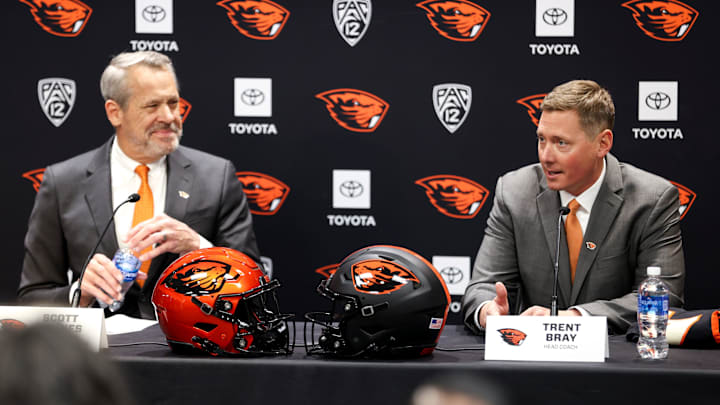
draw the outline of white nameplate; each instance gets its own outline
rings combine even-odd
[[[486,325],[485,338],[485,360],[555,361],[574,362],[603,362],[609,355],[606,317],[599,316],[564,317],[507,316],[488,316]]]
[[[97,351],[108,346],[105,324],[104,311],[99,308],[42,307],[28,306],[0,306],[0,322],[3,326],[8,325],[18,326],[42,323],[52,323],[66,327],[87,342],[92,351]]]

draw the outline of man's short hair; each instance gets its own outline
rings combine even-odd
[[[557,86],[545,97],[541,107],[542,111],[576,111],[579,116],[581,126],[589,137],[593,138],[602,131],[606,129],[612,130],[614,126],[615,112],[614,104],[608,91],[592,80],[573,80]]]
[[[100,82],[101,94],[105,100],[113,100],[119,104],[124,109],[131,95],[127,80],[127,73],[128,69],[136,65],[142,65],[158,69],[162,69],[170,71],[173,75],[177,87],[177,78],[170,58],[160,53],[152,51],[141,51],[137,52],[126,52],[119,54],[112,59],[102,74]]]

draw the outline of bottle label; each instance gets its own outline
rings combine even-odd
[[[667,295],[657,296],[648,296],[638,295],[638,313],[650,315],[661,316],[667,316],[669,307],[669,298]]]

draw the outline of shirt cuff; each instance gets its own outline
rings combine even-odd
[[[574,309],[580,312],[581,316],[591,316],[591,314],[589,312],[582,308],[578,306],[573,306],[567,309]]]
[[[479,331],[484,331],[485,329],[484,327],[480,326],[479,321],[479,316],[480,312],[484,305],[485,305],[491,301],[489,300],[485,300],[487,301],[484,301],[478,306],[474,312],[474,322]]]
[[[200,249],[213,247],[214,245],[206,239],[201,235],[199,235],[199,236],[201,240],[199,248],[201,248]]]

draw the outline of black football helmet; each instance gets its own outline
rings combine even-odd
[[[351,254],[342,261],[335,272],[327,279],[320,282],[316,292],[332,301],[331,312],[307,312],[304,334],[307,354],[321,354],[340,357],[404,357],[425,355],[432,353],[447,319],[450,297],[445,283],[432,264],[419,255],[405,248],[386,245],[377,245],[361,249]]]

